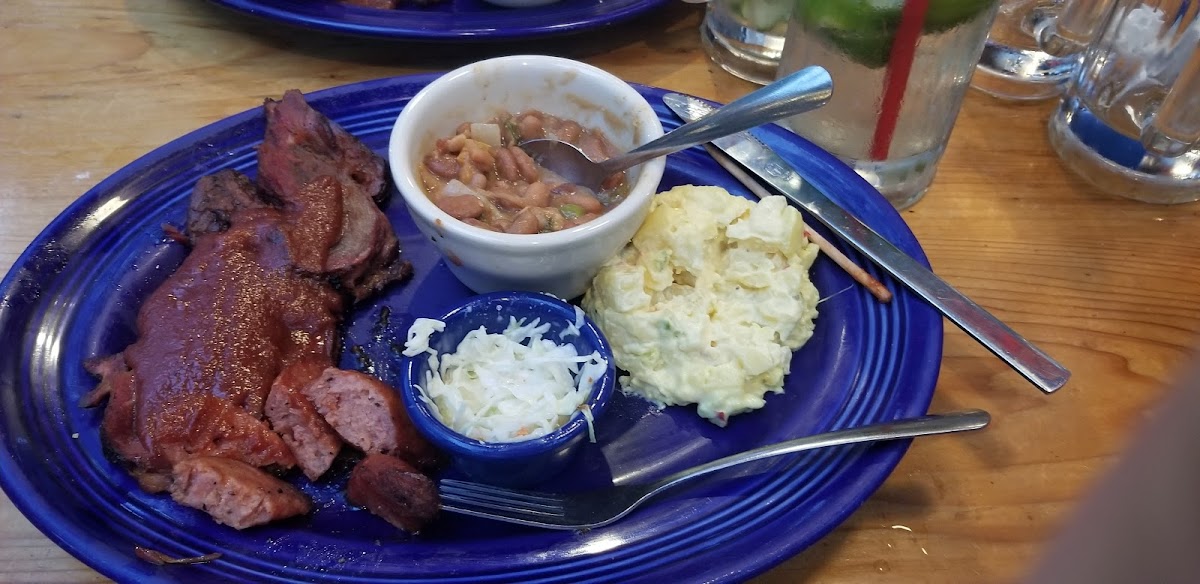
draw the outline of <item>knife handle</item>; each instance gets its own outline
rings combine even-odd
[[[785,190],[775,189],[793,202],[808,210],[820,221],[923,299],[1044,392],[1051,393],[1062,387],[1070,377],[1069,371],[1004,323],[928,269],[824,196],[809,196],[810,203],[804,206],[800,200]],[[801,190],[810,189],[818,194],[815,188],[804,180]]]

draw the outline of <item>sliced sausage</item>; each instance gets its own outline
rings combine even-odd
[[[205,511],[218,522],[237,529],[241,529],[307,513],[311,510],[311,501],[295,487],[243,462],[221,457],[198,457],[181,461],[174,466],[170,494],[177,503]]]
[[[374,514],[381,517],[393,525],[411,533],[416,533],[438,515],[440,500],[436,486],[433,481],[405,462],[392,456],[380,454],[370,454],[355,466],[351,473],[347,488],[347,498],[352,504],[364,507]]]
[[[304,387],[303,392],[312,402],[322,416],[346,442],[367,453],[394,454],[420,468],[434,468],[440,463],[440,454],[413,426],[395,390],[374,377],[355,371],[343,370],[331,367],[326,369],[316,380]]]
[[[308,478],[314,482],[327,471],[343,446],[342,440],[329,424],[324,420],[309,399],[301,392],[301,388],[322,372],[324,368],[302,362],[288,366],[274,382],[266,401],[264,412],[274,431],[279,434],[295,456],[298,464]]]

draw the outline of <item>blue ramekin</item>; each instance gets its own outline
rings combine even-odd
[[[473,480],[501,486],[522,487],[537,484],[561,471],[588,435],[587,422],[581,412],[576,412],[566,424],[541,437],[517,442],[485,442],[468,437],[451,429],[438,420],[431,409],[419,396],[417,385],[422,384],[429,369],[428,353],[402,359],[400,373],[402,398],[414,425],[424,436],[450,456],[454,467]],[[551,295],[532,292],[497,292],[471,297],[442,316],[433,317],[446,323],[445,331],[432,335],[429,345],[440,354],[453,353],[467,333],[482,326],[490,333],[502,333],[513,317],[531,322],[535,317],[551,325],[544,338],[563,344],[572,343],[580,355],[587,355],[597,351],[609,363],[606,371],[595,383],[587,400],[595,424],[601,424],[601,415],[614,391],[616,375],[613,357],[607,339],[586,315],[578,334],[561,340],[558,334],[576,321],[576,307]]]

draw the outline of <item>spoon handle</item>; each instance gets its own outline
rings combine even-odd
[[[931,415],[833,431],[760,447],[694,467],[666,477],[655,483],[652,493],[656,493],[688,480],[737,465],[776,456],[831,446],[907,438],[980,429],[988,425],[991,416],[985,411],[974,409],[939,415]]]
[[[655,158],[786,117],[812,110],[827,103],[832,94],[833,85],[830,74],[822,67],[810,66],[789,75],[742,97],[716,110],[713,114],[686,124],[625,154],[601,162],[608,175]]]

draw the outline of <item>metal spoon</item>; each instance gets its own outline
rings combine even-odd
[[[598,192],[601,185],[609,176],[652,159],[786,117],[812,110],[827,103],[832,93],[832,80],[827,70],[818,66],[812,66],[800,70],[740,98],[720,108],[713,114],[686,124],[654,140],[624,154],[602,161],[593,161],[576,146],[554,139],[539,139],[522,142],[519,146],[541,166],[561,176],[567,181]]]

